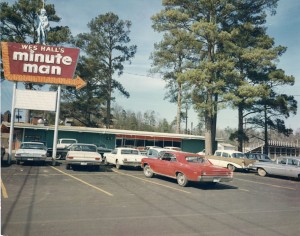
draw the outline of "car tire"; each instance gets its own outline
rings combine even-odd
[[[119,163],[117,159],[115,166],[116,166],[116,169],[121,169],[121,165]]]
[[[145,165],[144,168],[143,172],[144,170],[144,175],[148,178],[152,178],[154,174],[150,166],[149,165]]]
[[[228,169],[234,172],[236,169],[236,167],[234,165],[230,164],[227,165],[227,169]]]
[[[20,161],[18,160],[16,160],[16,164],[19,165],[20,165]]]
[[[58,160],[62,159],[62,155],[61,154],[57,154],[56,157],[57,161]]]
[[[182,173],[178,173],[177,176],[177,183],[182,187],[184,187],[188,184],[188,180],[186,176]]]
[[[67,170],[70,170],[71,169],[71,165],[69,164],[67,164],[66,167]]]
[[[263,168],[258,168],[257,172],[258,170],[258,175],[264,177],[268,174],[267,173]]]

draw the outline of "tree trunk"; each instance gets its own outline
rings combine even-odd
[[[217,104],[218,100],[218,94],[215,94],[214,97],[215,98],[214,102],[212,118],[212,138],[211,136],[212,142],[211,140],[212,144],[212,153],[214,153],[217,148],[216,141],[216,134],[217,120],[218,102]]]
[[[180,131],[181,115],[182,99],[182,85],[179,81],[178,84],[178,89],[177,106],[177,110],[176,127],[176,133],[178,133],[179,135]]]
[[[244,134],[243,123],[243,110],[240,105],[238,108],[238,151],[243,152],[243,144],[244,140],[243,136],[244,138],[243,132]]]
[[[213,114],[212,110],[213,110],[212,98],[212,94],[208,93],[207,104],[210,104],[210,106],[205,112],[205,151],[206,155],[213,155],[213,131],[212,133],[213,127]]]
[[[266,104],[264,107],[264,148],[263,152],[264,150],[264,154],[268,155],[268,151],[269,147],[268,142],[268,124],[267,109]]]
[[[108,84],[107,82],[108,90],[107,104],[106,117],[106,123],[105,121],[106,128],[110,128],[111,112],[111,105],[112,89],[112,53],[110,50],[109,63],[109,67]]]

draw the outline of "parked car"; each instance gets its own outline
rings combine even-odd
[[[101,154],[97,152],[97,146],[93,144],[75,143],[69,147],[69,150],[66,156],[66,169],[71,169],[71,167],[75,165],[84,166],[93,166],[97,168],[95,169],[99,169],[102,159]]]
[[[150,147],[147,151],[146,156],[149,158],[159,158],[161,154],[162,155],[164,152],[169,151],[171,150],[169,149],[167,149],[159,147]]]
[[[163,148],[166,149],[177,151],[181,151],[181,148],[180,147],[166,146]]]
[[[140,167],[141,163],[141,159],[145,157],[146,156],[141,155],[140,151],[139,150],[135,148],[119,147],[117,148],[116,148],[110,153],[106,153],[104,159],[104,163],[107,164],[111,164],[115,165],[117,169],[119,169],[123,166],[127,166]]]
[[[260,162],[272,162],[272,161],[268,155],[259,153],[245,153],[245,157],[251,160],[256,160]]]
[[[206,158],[197,154],[192,153],[182,152],[166,151],[158,158],[143,158],[141,165],[144,171],[145,177],[151,178],[155,174],[161,175],[176,179],[178,184],[183,187],[187,185],[189,181],[215,183],[232,181],[233,177],[233,172],[225,168],[213,166]]]
[[[1,148],[1,161],[2,161],[4,157],[6,152],[4,147],[2,145]]]
[[[47,147],[41,142],[25,142],[21,143],[20,147],[16,152],[15,154],[16,164],[20,164],[20,162],[33,162],[38,161],[45,162],[47,159]]]
[[[283,158],[277,159],[276,161],[272,162],[259,162],[255,163],[254,167],[257,171],[259,176],[274,175],[292,177],[300,179],[300,160],[299,158],[289,157],[285,157]]]
[[[57,145],[57,149],[64,149],[68,147],[69,146],[74,143],[78,143],[77,139],[65,138],[61,138],[60,140],[59,138]]]
[[[58,139],[56,149],[56,159],[60,160],[61,159],[65,159],[70,146],[71,145],[75,143],[78,143],[77,139],[65,138],[60,138],[62,139]],[[52,148],[48,148],[48,156],[52,157],[53,151],[53,149]]]
[[[197,153],[197,154],[201,155],[205,155],[205,149],[203,149],[203,150]]]
[[[245,154],[241,152],[233,150],[216,150],[214,154],[214,156],[230,157],[233,158],[245,158]]]
[[[106,148],[108,147],[104,144],[100,144],[97,148],[98,153],[100,153],[102,157],[103,160],[104,156],[104,153],[109,153],[113,150],[109,148]]]
[[[236,169],[250,170],[252,169],[252,165],[257,161],[255,160],[251,160],[246,158],[244,154],[244,153],[236,151],[230,150],[217,150],[213,156],[206,156],[211,163],[217,166],[224,167],[229,169],[233,171],[238,170]]]

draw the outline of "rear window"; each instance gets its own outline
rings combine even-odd
[[[69,144],[76,143],[76,140],[61,140],[61,143],[64,144]]]
[[[36,149],[41,150],[46,149],[45,145],[44,144],[36,143],[25,143],[21,144],[20,148],[23,149]]]
[[[127,149],[123,149],[122,151],[121,149],[121,154],[129,154],[138,155],[139,153],[139,151],[137,150]]]
[[[90,145],[75,145],[71,146],[70,150],[73,151],[79,151],[92,152],[96,152],[97,150],[96,146]]]
[[[201,157],[197,156],[187,156],[184,158],[188,161],[186,162],[197,163],[204,163],[208,162],[206,158]]]

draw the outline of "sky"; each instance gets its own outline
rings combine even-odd
[[[128,99],[122,96],[118,93],[115,93],[116,103],[121,106],[126,110],[137,112],[155,111],[157,115],[160,119],[166,118],[170,122],[176,117],[176,104],[171,103],[164,99],[166,91],[164,81],[157,75],[150,75],[151,61],[149,58],[154,49],[154,43],[161,41],[161,35],[152,29],[152,24],[151,17],[163,9],[161,4],[162,0],[89,0],[84,2],[80,0],[46,0],[46,4],[54,4],[58,15],[62,18],[59,25],[65,26],[69,26],[74,36],[80,33],[89,32],[87,25],[92,19],[100,15],[108,12],[112,12],[118,15],[121,20],[130,20],[132,24],[130,36],[131,40],[131,44],[137,45],[137,52],[131,64],[126,63],[123,75],[117,78],[120,82],[131,95]],[[266,26],[268,34],[275,39],[276,45],[286,46],[287,50],[285,54],[281,56],[278,62],[278,67],[284,70],[287,75],[293,75],[295,78],[295,86],[283,87],[279,90],[289,95],[294,95],[298,103],[299,110],[297,115],[293,115],[286,120],[287,127],[295,130],[300,129],[300,68],[299,64],[300,60],[300,13],[300,1],[296,0],[280,0],[278,6],[276,16],[269,16]],[[228,127],[233,128],[237,128],[237,111],[226,108],[219,112],[218,117],[217,127],[221,129]],[[11,109],[11,105],[12,83],[8,81],[1,82],[1,112]],[[198,122],[196,112],[190,109],[188,116],[188,128],[194,127]],[[6,2],[12,3],[16,1],[11,0]]]

